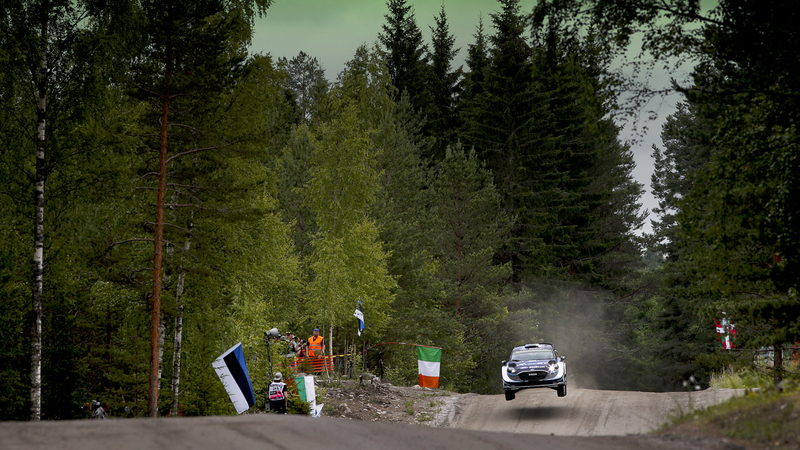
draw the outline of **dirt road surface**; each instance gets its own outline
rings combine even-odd
[[[715,389],[693,392],[660,393],[625,391],[611,391],[580,389],[571,389],[566,397],[560,399],[552,389],[536,389],[518,392],[515,400],[506,401],[503,395],[480,396],[476,395],[466,396],[454,404],[445,426],[475,430],[554,435],[559,436],[618,436],[647,433],[656,429],[679,414],[723,402],[735,395],[742,395],[744,390]]]
[[[520,393],[514,401],[506,402],[502,396],[454,395],[449,403],[444,403],[441,413],[444,419],[430,421],[432,425],[456,428],[372,422],[332,418],[316,418],[267,414],[247,414],[239,416],[180,418],[22,422],[0,422],[0,450],[52,449],[79,450],[98,448],[118,450],[139,449],[315,449],[335,450],[370,449],[517,449],[525,447],[589,450],[629,450],[646,448],[650,450],[731,450],[744,448],[728,440],[699,435],[623,435],[648,431],[660,425],[678,406],[688,407],[688,395],[579,390],[573,391],[565,398],[557,398],[554,391]],[[737,392],[733,391],[706,391],[691,394],[695,407],[719,401]],[[540,433],[525,437],[517,433]]]
[[[81,450],[98,448],[118,450],[141,449],[246,449],[339,450],[368,449],[389,450],[412,449],[502,449],[517,450],[524,441],[532,447],[583,450],[630,450],[646,448],[650,450],[731,450],[743,448],[723,441],[702,438],[674,440],[670,438],[647,436],[578,437],[574,436],[532,436],[522,442],[519,434],[436,428],[414,425],[393,424],[329,418],[318,418],[259,414],[239,416],[161,419],[54,421],[15,423],[0,423],[0,448],[7,450],[48,449]]]

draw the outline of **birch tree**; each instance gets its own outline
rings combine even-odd
[[[94,31],[105,21],[101,18],[108,13],[108,5],[98,5],[91,1],[72,2],[39,0],[18,0],[4,2],[0,7],[0,37],[3,49],[0,64],[3,74],[3,90],[4,104],[10,114],[11,126],[16,128],[34,154],[34,164],[23,165],[23,174],[30,175],[32,206],[20,205],[19,210],[29,210],[33,219],[31,297],[32,306],[30,392],[31,420],[39,420],[42,414],[42,380],[43,314],[45,307],[45,274],[46,204],[46,187],[51,174],[70,157],[71,152],[59,152],[58,146],[52,143],[54,137],[63,142],[74,127],[74,121],[91,101],[77,101],[76,93],[82,91],[84,95],[96,93],[100,74],[105,66],[95,59],[102,47],[95,39]],[[93,19],[94,30],[86,26],[89,19]]]
[[[367,217],[367,208],[372,201],[378,186],[374,155],[371,151],[369,132],[360,126],[353,105],[347,105],[342,108],[340,117],[320,128],[313,158],[314,164],[306,198],[317,219],[318,230],[312,239],[313,252],[307,264],[314,277],[307,288],[316,308],[308,314],[319,322],[341,325],[349,319],[359,297],[372,314],[370,329],[380,330],[388,318],[388,307],[395,282],[388,274],[386,266],[386,255],[382,248],[375,223]]]

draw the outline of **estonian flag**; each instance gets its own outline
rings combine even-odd
[[[238,414],[247,410],[255,404],[255,399],[253,390],[246,365],[241,342],[228,350],[213,362],[212,365],[220,379],[234,406]]]
[[[362,303],[359,299],[357,307],[354,313],[354,315],[358,320],[358,335],[361,336],[362,330],[366,329],[365,328],[365,325],[363,312],[362,307]]]

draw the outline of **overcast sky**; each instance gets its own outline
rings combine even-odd
[[[283,57],[291,58],[302,51],[318,59],[326,71],[327,78],[332,81],[343,68],[345,62],[352,58],[357,47],[362,44],[372,45],[377,42],[377,37],[385,20],[384,16],[388,11],[385,0],[276,0],[263,18],[257,19],[255,33],[251,49],[255,53],[270,53],[274,58]],[[431,32],[429,27],[434,25],[434,17],[444,4],[451,32],[456,36],[456,48],[461,48],[456,60],[456,66],[463,64],[467,46],[473,42],[473,34],[482,14],[486,33],[494,33],[489,14],[500,10],[498,0],[408,0],[413,6],[417,24],[422,31],[426,43],[430,43]],[[646,119],[652,109],[657,115],[656,121],[641,120],[638,124],[638,128],[647,127],[648,131],[644,136],[635,135],[630,124],[626,124],[621,136],[622,140],[636,140],[632,147],[637,166],[634,172],[635,179],[645,185],[646,192],[642,199],[643,209],[650,209],[658,205],[650,192],[650,177],[653,171],[652,144],[660,144],[661,125],[666,117],[674,111],[678,96],[674,96],[651,102],[641,114]],[[667,74],[655,74],[650,82],[652,87],[665,87],[670,79]],[[523,10],[532,10],[536,0],[522,0]],[[648,219],[643,231],[651,231],[650,223]]]

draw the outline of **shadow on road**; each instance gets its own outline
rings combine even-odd
[[[504,419],[522,421],[553,421],[565,419],[570,415],[569,409],[561,406],[548,406],[526,407],[523,406],[518,408],[510,408],[502,413],[506,418]]]

